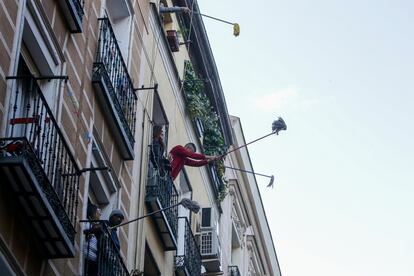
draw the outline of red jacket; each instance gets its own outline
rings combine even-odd
[[[195,167],[199,167],[207,164],[208,162],[205,155],[193,152],[180,145],[176,145],[170,152],[170,154],[172,158],[171,165],[172,168],[171,175],[174,181],[185,164],[186,165]],[[195,160],[192,159],[197,159]]]

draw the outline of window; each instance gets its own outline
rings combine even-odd
[[[186,172],[184,167],[180,174],[178,192],[180,196],[180,200],[184,198],[192,199],[192,188],[190,183]],[[188,218],[190,225],[192,220],[191,212],[187,209],[181,206],[179,208],[179,217],[187,217],[187,220]]]
[[[157,168],[162,175],[164,175],[163,170],[167,169],[164,165],[163,160],[167,157],[168,133],[168,121],[166,117],[164,109],[158,94],[155,89],[154,95],[153,110],[152,115],[153,127],[153,131],[152,135],[153,139],[151,145],[150,160],[150,164],[155,168]],[[157,140],[161,134],[162,141]]]
[[[59,48],[57,43],[49,32],[49,29],[46,27],[48,23],[42,20],[43,17],[40,14],[36,6],[29,0],[25,13],[25,17],[23,29],[23,33],[21,47],[21,56],[27,67],[27,73],[36,77],[51,76],[61,75],[63,60],[63,55]],[[42,80],[37,82],[49,106],[56,117],[60,95],[59,96],[62,80],[55,80],[51,81],[47,80]],[[19,62],[19,67],[21,67],[21,62]]]
[[[129,48],[133,10],[130,0],[106,0],[106,12],[111,22],[117,41],[119,47],[121,51],[123,58],[126,64],[129,57]]]
[[[112,172],[105,169],[100,170],[91,171],[90,175],[89,194],[92,199],[93,203],[97,205],[101,208],[102,212],[101,218],[105,219],[109,218],[109,216],[112,210],[117,208],[119,204],[118,205],[119,184],[114,176]],[[107,167],[109,163],[107,158],[102,150],[102,148],[96,140],[93,140],[92,151],[92,155],[90,167],[93,168],[102,168]]]
[[[164,133],[164,143],[166,148],[167,148],[168,142],[168,127],[169,123],[162,103],[159,95],[157,91],[155,89],[153,107],[152,118],[154,126],[159,126],[163,127]]]

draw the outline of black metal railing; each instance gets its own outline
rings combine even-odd
[[[73,242],[75,233],[74,226],[76,222],[78,203],[79,181],[79,169],[71,152],[47,102],[34,77],[18,77],[18,88],[13,95],[13,104],[11,112],[11,117],[7,131],[8,138],[1,138],[1,146],[3,155],[8,156],[17,156],[22,155],[26,156],[34,173],[37,178],[42,190],[49,202],[56,215],[72,242]]]
[[[238,266],[230,266],[228,267],[229,271],[229,276],[241,276],[241,274],[238,268]]]
[[[97,55],[94,65],[94,74],[98,74],[104,78],[107,89],[108,88],[111,100],[118,114],[124,129],[131,144],[134,144],[134,138],[136,117],[137,97],[134,90],[132,81],[130,77],[115,35],[110,22],[108,18],[100,18],[100,28]]]
[[[69,0],[72,4],[74,8],[76,13],[80,19],[81,23],[84,13],[84,7],[85,1],[83,0]]]
[[[128,270],[123,260],[119,249],[112,238],[111,231],[104,222],[96,222],[94,226],[88,222],[88,227],[85,232],[86,232],[84,251],[85,264],[84,267],[84,275],[87,276],[97,275],[104,276],[118,276],[129,275]],[[90,231],[92,227],[94,230]]]
[[[176,268],[180,270],[186,270],[188,275],[194,276],[201,275],[201,267],[202,263],[201,259],[200,250],[191,229],[191,227],[186,217],[178,217],[179,225],[184,228],[184,231],[180,230],[180,235],[183,234],[184,236],[183,251],[180,250],[181,243],[178,244],[177,255],[179,251],[181,254],[176,256]]]
[[[172,178],[169,174],[161,175],[159,170],[155,168],[150,165],[148,171],[148,175],[146,191],[146,197],[156,199],[161,204],[160,209],[165,208],[174,205],[178,203],[178,194],[173,182]],[[178,210],[178,206],[177,206],[164,211],[165,215],[174,237],[177,237]]]
[[[71,33],[78,33],[82,32],[82,24],[84,13],[85,15],[84,8],[85,0],[58,0],[57,2],[59,3],[61,10],[63,16],[66,20],[67,25]]]

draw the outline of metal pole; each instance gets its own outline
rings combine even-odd
[[[182,203],[180,201],[179,203],[172,205],[168,207],[166,207],[162,209],[152,212],[149,213],[140,217],[130,220],[112,227],[109,227],[110,230],[128,224],[139,220],[153,215],[167,210],[172,208],[176,207]]]
[[[222,22],[227,24],[234,25],[236,24],[222,19],[221,19],[211,16],[197,12],[192,12],[195,14],[197,14],[211,19]]]
[[[230,153],[240,149],[247,146],[251,144],[267,137],[276,133],[277,132],[273,131],[272,132],[257,139],[245,144],[240,146],[225,153],[220,157],[224,157],[224,156],[229,154]]]
[[[248,171],[243,169],[231,167],[229,166],[223,166],[226,168],[234,170],[243,172],[248,173],[249,173],[265,177],[272,178],[272,175],[267,175],[259,173],[252,171]]]

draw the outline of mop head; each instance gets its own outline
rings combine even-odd
[[[266,186],[269,187],[273,188],[274,181],[274,177],[272,174],[269,184]]]
[[[280,117],[278,117],[278,120],[273,121],[272,126],[272,131],[278,135],[278,132],[282,130],[287,130],[287,126],[283,119]]]
[[[187,198],[183,198],[181,201],[181,205],[192,212],[197,213],[198,213],[200,209],[200,205],[195,201],[191,200]]]
[[[239,36],[240,32],[240,28],[239,24],[235,23],[233,25],[233,34],[235,37]]]

